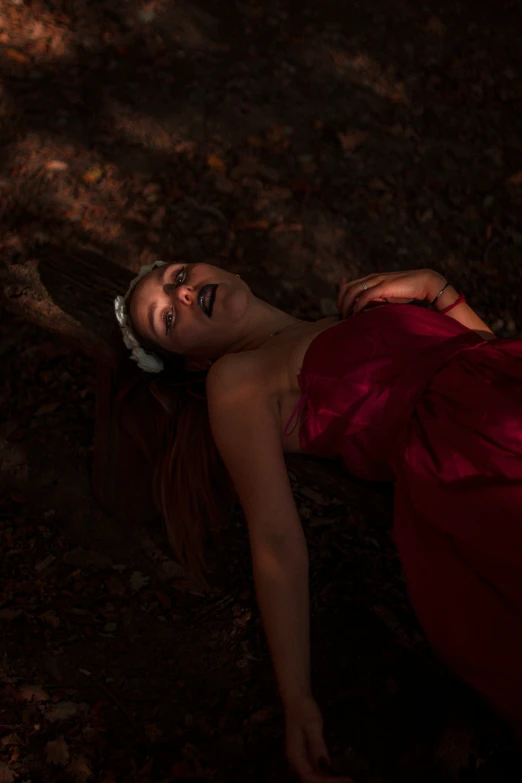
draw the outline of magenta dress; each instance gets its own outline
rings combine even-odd
[[[388,304],[372,308],[345,320],[315,337],[307,352],[299,378],[302,396],[298,410],[302,452],[341,460],[349,472],[363,479],[395,481],[394,538],[403,566],[412,603],[434,649],[462,677],[508,717],[522,721],[522,339],[485,340],[450,317],[409,305]]]

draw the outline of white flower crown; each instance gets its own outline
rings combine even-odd
[[[138,275],[132,280],[127,291],[124,296],[119,296],[115,298],[114,303],[115,314],[122,333],[124,344],[131,352],[131,357],[143,371],[156,373],[161,372],[164,368],[164,362],[155,354],[145,350],[138,340],[131,327],[127,305],[128,297],[141,278],[157,267],[167,264],[162,261],[157,261],[152,264],[141,268]]]

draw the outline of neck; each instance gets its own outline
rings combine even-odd
[[[295,325],[305,323],[303,320],[296,318],[273,306],[261,300],[257,300],[258,307],[252,308],[251,321],[245,335],[233,349],[233,352],[258,349],[271,338]]]

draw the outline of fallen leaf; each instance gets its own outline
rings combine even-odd
[[[247,142],[249,146],[257,149],[263,147],[265,143],[264,139],[262,137],[255,135],[248,135],[247,138]]]
[[[46,762],[61,766],[66,766],[69,762],[69,749],[63,735],[59,735],[61,736],[56,740],[48,742],[45,747]]]
[[[171,767],[170,772],[171,777],[178,779],[181,778],[186,780],[194,777],[193,772],[189,765],[186,761],[182,761],[176,763]]]
[[[266,721],[270,716],[273,710],[269,707],[258,710],[250,716],[250,722],[257,724],[261,723]]]
[[[62,557],[63,562],[67,564],[76,566],[80,568],[84,568],[90,566],[101,569],[110,567],[112,564],[112,559],[108,554],[94,550],[85,549],[81,547],[78,547],[65,553]]]
[[[154,722],[149,724],[145,724],[145,732],[149,740],[154,743],[158,741],[162,737],[163,733],[161,729]]]
[[[56,558],[54,555],[48,555],[48,556],[34,567],[37,572],[41,572],[47,568]]]
[[[18,746],[23,744],[20,736],[14,733],[3,736],[0,740],[0,745],[5,746]]]
[[[80,705],[74,702],[68,701],[64,701],[52,705],[49,710],[44,713],[45,717],[49,722],[54,723],[62,720],[66,720],[76,715],[80,712]]]
[[[59,628],[61,623],[60,619],[54,610],[48,610],[39,615],[39,618],[45,622],[53,628]]]
[[[0,761],[0,783],[13,783],[15,779],[15,775],[14,771],[10,769],[7,765]]]
[[[69,167],[68,163],[58,160],[53,160],[48,162],[45,166],[45,170],[52,172],[58,172],[67,170]]]
[[[197,147],[197,142],[191,141],[182,141],[174,146],[174,151],[179,154],[180,153],[187,153],[188,158],[191,159],[194,157]]]
[[[287,143],[287,129],[283,126],[278,124],[274,124],[269,130],[266,135],[268,143],[272,144]]]
[[[8,608],[0,610],[0,620],[4,620],[9,621],[15,619],[20,616],[23,612],[19,609],[11,609]]]
[[[138,591],[143,587],[150,581],[150,577],[144,575],[138,571],[134,571],[131,576],[130,580],[130,584],[133,590]]]
[[[425,28],[430,32],[441,37],[445,35],[446,31],[446,27],[440,19],[436,16],[431,16]]]
[[[207,165],[214,171],[224,174],[226,171],[226,165],[220,157],[215,154],[210,154],[207,158]]]
[[[171,603],[172,603],[170,598],[167,594],[162,591],[158,590],[154,590],[155,594],[158,599],[164,608],[169,609],[171,608]]]
[[[79,754],[74,756],[66,770],[69,775],[78,783],[85,783],[93,773],[85,756]]]
[[[522,169],[511,176],[507,181],[510,184],[514,185],[518,185],[522,184]]]
[[[82,180],[87,184],[96,184],[102,177],[104,173],[104,169],[100,166],[96,166],[84,172],[82,176]]]
[[[60,406],[62,402],[50,402],[52,403],[47,403],[39,407],[35,414],[35,416],[48,414],[53,412],[57,410]]]
[[[50,697],[40,686],[34,685],[24,685],[19,688],[19,694],[22,700],[29,701],[33,700],[37,702],[44,701],[48,701]]]
[[[251,221],[234,223],[232,226],[232,230],[235,231],[260,230],[268,230],[271,224],[268,220],[260,219]]]
[[[16,49],[12,48],[8,48],[4,51],[7,58],[17,63],[26,65],[31,62],[31,58],[26,54]]]
[[[338,132],[337,135],[343,150],[347,152],[352,152],[364,143],[368,136],[368,132],[358,130],[360,131],[355,131],[346,133]]]

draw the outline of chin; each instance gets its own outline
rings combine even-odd
[[[226,291],[219,305],[221,306],[224,315],[234,321],[242,319],[247,312],[250,293],[249,289],[242,289],[233,288]]]

